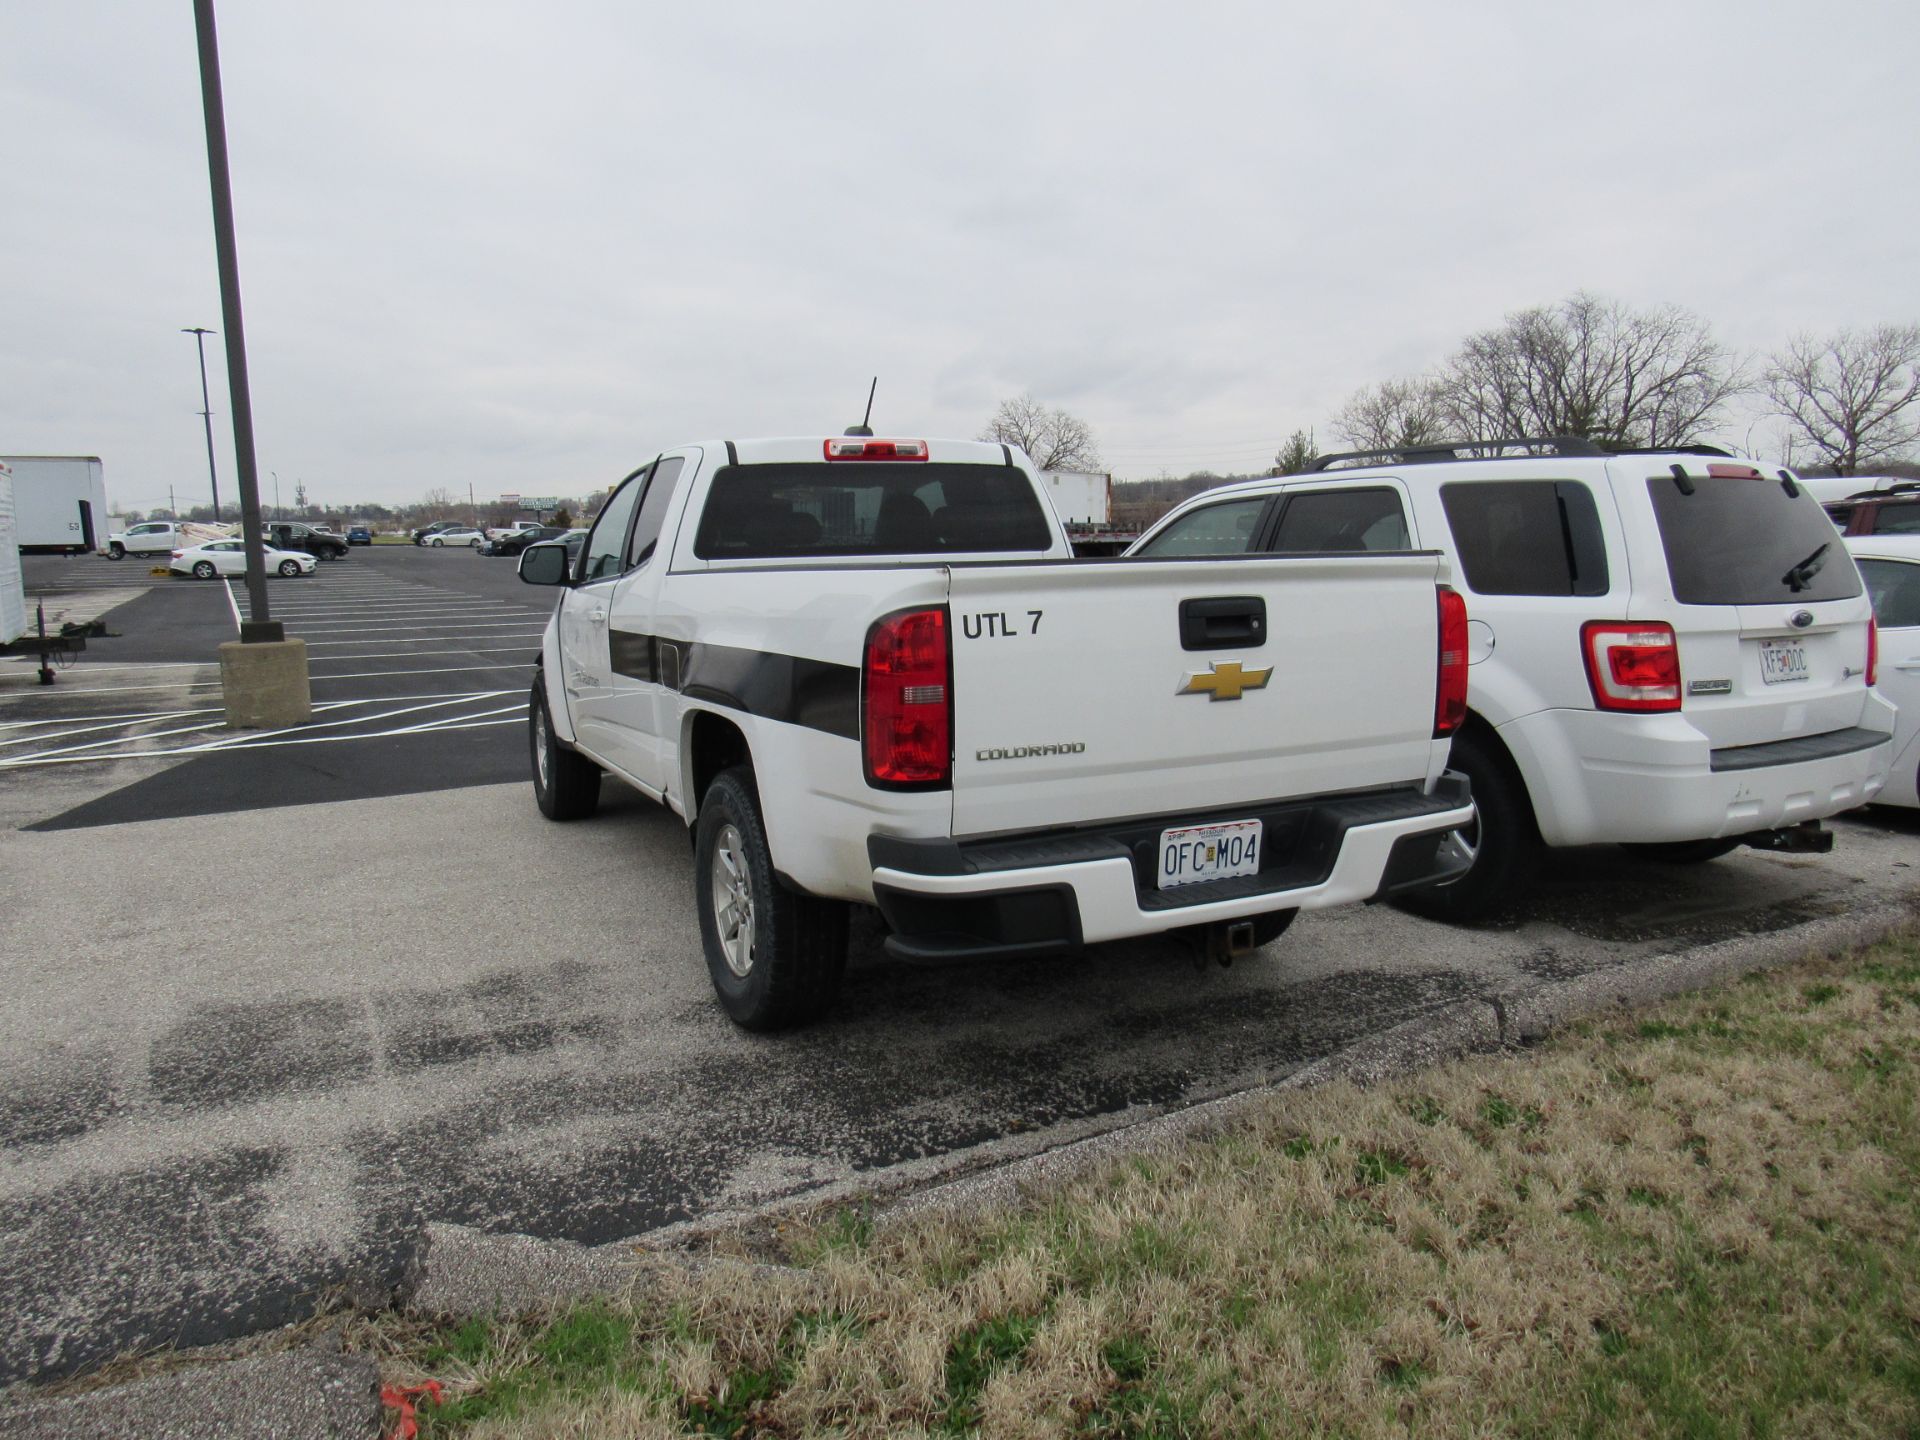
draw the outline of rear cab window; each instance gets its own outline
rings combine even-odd
[[[1543,479],[1457,481],[1443,484],[1439,493],[1466,588],[1481,595],[1548,596],[1598,596],[1607,594],[1610,584],[1604,537],[1592,490],[1580,481]]]
[[[1820,506],[1802,489],[1791,495],[1777,479],[1691,475],[1685,489],[1674,475],[1651,475],[1645,482],[1662,541],[1675,600],[1683,604],[1744,606],[1780,602],[1806,603],[1854,598],[1862,594],[1861,581],[1840,537]]]
[[[735,464],[715,472],[694,539],[694,555],[705,560],[745,560],[1049,551],[1054,536],[1029,476],[1018,468],[985,464],[876,462]]]

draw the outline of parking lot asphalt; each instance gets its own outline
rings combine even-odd
[[[217,645],[235,638],[238,616],[250,613],[243,585],[150,576],[147,562],[27,556],[29,598],[124,588],[129,598],[106,615],[110,638],[89,640],[85,656],[43,689],[22,665],[0,680],[0,810],[13,815],[19,772],[85,766],[84,797],[25,823],[64,828],[501,782],[524,773],[524,702],[550,601],[517,581],[514,562],[455,549],[359,547],[347,561],[320,564],[313,577],[269,579],[269,613],[307,643],[316,718],[296,732],[234,736],[222,730]],[[467,733],[458,747],[443,743],[450,730]]]
[[[1742,852],[1703,866],[1665,867],[1606,849],[1559,854],[1535,897],[1496,925],[1456,931],[1377,906],[1307,915],[1280,941],[1228,970],[1202,967],[1171,941],[1105,946],[1070,959],[922,968],[888,960],[872,917],[857,922],[842,1003],[821,1026],[774,1038],[736,1031],[712,1002],[693,912],[690,849],[679,821],[614,783],[596,820],[553,826],[532,807],[518,714],[408,735],[404,716],[338,729],[353,740],[149,756],[122,752],[214,732],[132,733],[127,695],[109,693],[101,713],[30,716],[31,757],[87,738],[46,732],[106,722],[106,756],[0,769],[0,859],[9,910],[0,967],[0,1256],[0,1381],[81,1369],[127,1349],[215,1340],[300,1315],[337,1287],[376,1300],[418,1270],[430,1222],[596,1243],[858,1180],[976,1166],[1272,1080],[1435,1007],[1881,905],[1915,905],[1920,818],[1876,809],[1836,822],[1838,848],[1826,858]],[[287,595],[310,601],[299,626],[362,644],[315,692],[392,707],[429,684],[423,656],[367,630],[322,631],[327,605],[361,621],[396,595],[514,599],[510,564],[408,550],[356,559]],[[155,780],[255,765],[276,785],[316,754],[358,798],[293,805],[270,793],[197,812]],[[435,696],[502,710],[527,673],[481,644],[428,637],[402,631],[456,668]],[[135,656],[77,664],[50,693],[173,685],[153,708],[206,709],[203,670],[179,675]],[[206,618],[162,607],[226,604],[221,587],[178,585],[109,615],[128,643],[158,614],[176,640]],[[372,794],[364,774],[403,771],[438,750],[453,782]],[[0,684],[0,722],[49,704]],[[512,783],[485,781],[495,747]]]

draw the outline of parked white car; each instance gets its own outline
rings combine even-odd
[[[174,573],[205,579],[246,574],[245,543],[239,539],[222,539],[173,552],[169,568]],[[289,578],[312,574],[316,567],[315,557],[309,554],[267,547],[264,552],[264,563],[267,573]]]
[[[1846,541],[1874,601],[1878,623],[1876,687],[1898,709],[1889,780],[1877,798],[1881,803],[1920,807],[1920,536],[1859,536]]]
[[[1585,440],[1532,440],[1323,457],[1314,472],[1224,486],[1187,501],[1134,544],[1130,556],[1436,550],[1447,556],[1471,617],[1469,719],[1454,741],[1450,765],[1469,776],[1479,816],[1457,839],[1473,860],[1465,875],[1408,901],[1445,919],[1485,916],[1527,881],[1546,847],[1618,842],[1669,862],[1704,861],[1745,843],[1773,849],[1828,850],[1832,836],[1811,823],[1874,799],[1886,783],[1893,750],[1894,710],[1866,684],[1871,608],[1859,575],[1818,502],[1795,478],[1713,450],[1612,454]],[[1288,623],[1311,629],[1318,617],[1300,613]]]
[[[487,535],[482,530],[471,528],[460,528],[440,532],[429,537],[423,542],[428,546],[437,548],[446,547],[466,547],[476,549],[482,548],[488,541]]]

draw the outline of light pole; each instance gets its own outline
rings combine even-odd
[[[275,503],[274,514],[275,519],[283,518],[280,499],[280,492],[277,472],[270,471],[274,482]]]
[[[220,523],[220,510],[214,450],[211,428],[209,399],[204,356],[204,339],[207,335],[219,333],[203,327],[186,327],[181,333],[195,334],[199,360],[200,377],[203,394],[203,407],[202,414],[205,427],[214,523]]]

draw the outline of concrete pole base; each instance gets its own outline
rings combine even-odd
[[[231,728],[285,728],[307,722],[312,714],[307,645],[300,638],[265,642],[226,642],[218,646],[227,725]]]

